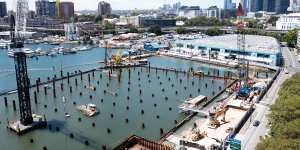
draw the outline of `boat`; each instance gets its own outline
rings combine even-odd
[[[1,38],[0,43],[0,49],[7,49],[11,43],[11,42],[7,40],[2,40]]]
[[[99,113],[97,110],[96,105],[91,103],[88,104],[79,106],[76,108],[85,115],[89,117],[91,117]]]
[[[50,45],[60,45],[60,43],[58,42],[54,42],[50,43]]]
[[[47,55],[52,57],[56,57],[58,53],[55,51],[50,51]]]
[[[73,48],[72,49],[68,48],[64,48],[63,50],[62,48],[62,54],[65,55],[69,54],[73,54],[77,53],[78,50]]]
[[[71,117],[70,114],[66,113],[65,112],[65,117]]]
[[[83,46],[79,48],[79,51],[87,51],[91,49],[91,47],[87,46]]]
[[[146,59],[142,59],[138,61],[140,63],[138,64],[147,65],[148,64],[148,60]]]
[[[10,51],[9,49],[7,53],[9,57],[14,57],[14,52],[16,52],[12,49],[10,49]]]
[[[42,56],[46,54],[47,53],[40,48],[39,48],[34,51],[36,56]]]
[[[23,47],[22,52],[24,52],[27,57],[31,57],[35,56],[35,52],[32,50],[28,48],[24,48]]]

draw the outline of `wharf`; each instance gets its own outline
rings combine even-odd
[[[238,63],[236,62],[232,62],[220,60],[211,59],[199,57],[192,57],[187,55],[177,54],[170,53],[166,52],[161,52],[158,54],[165,56],[178,58],[183,59],[195,61],[205,63],[214,65],[219,66],[232,68],[236,68],[238,67]]]

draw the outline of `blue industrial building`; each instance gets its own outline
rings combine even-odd
[[[280,45],[276,39],[272,37],[252,35],[246,35],[245,38],[246,42],[245,47],[245,51],[239,50],[237,44],[237,35],[232,34],[228,35],[209,37],[200,39],[190,40],[180,40],[176,41],[173,50],[183,53],[187,54],[188,53],[192,55],[200,55],[204,57],[213,55],[218,57],[222,59],[235,58],[239,58],[243,57],[251,62],[260,63],[273,66],[277,66],[281,65],[281,59],[282,57],[281,52]]]

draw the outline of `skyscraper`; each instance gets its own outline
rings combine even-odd
[[[57,10],[56,6],[56,2],[50,2],[49,5],[49,16],[52,17],[56,17],[57,16],[56,12]]]
[[[66,19],[70,19],[74,17],[74,3],[72,2],[61,2],[60,5],[60,14],[59,16]]]
[[[288,11],[295,12],[299,12],[300,10],[300,0],[290,0],[290,5],[289,3]]]
[[[230,9],[232,9],[232,0],[224,0],[224,8],[225,10]]]
[[[275,5],[275,12],[278,14],[286,13],[289,6],[289,0],[276,0]]]
[[[249,11],[254,12],[258,11],[262,11],[263,9],[263,0],[249,0]]]
[[[0,2],[0,17],[8,16],[7,15],[7,9],[6,2]]]
[[[36,8],[36,15],[39,16],[49,16],[50,12],[49,11],[49,0],[38,0],[35,2]]]
[[[98,3],[98,15],[104,16],[108,16],[111,15],[111,10],[112,12],[111,5],[109,3],[102,1]]]
[[[263,11],[270,12],[275,12],[275,1],[277,0],[263,0]]]

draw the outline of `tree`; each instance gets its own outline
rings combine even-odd
[[[271,107],[271,111],[268,116],[271,129],[269,136],[262,138],[260,143],[256,147],[257,150],[290,150],[299,149],[300,145],[300,110],[299,112],[300,106],[300,73],[297,73],[283,83],[278,94],[279,95],[275,103]]]
[[[98,15],[94,18],[94,22],[97,23],[102,22],[102,16],[101,15]]]
[[[295,29],[290,31],[284,36],[284,41],[286,41],[288,46],[291,47],[295,47],[297,43],[297,36],[298,30]]]
[[[210,28],[206,31],[206,35],[213,36],[217,36],[223,34],[223,31],[222,31],[218,28],[213,27],[215,28]]]
[[[109,22],[106,22],[104,26],[106,28],[104,29],[110,30],[115,29],[115,25]]]
[[[138,29],[132,26],[132,27],[129,28],[129,33],[138,33],[139,32]]]
[[[183,27],[179,27],[176,29],[176,33],[179,34],[185,34],[186,32],[186,31]]]
[[[153,33],[155,33],[157,35],[162,35],[162,31],[160,26],[156,25],[155,26],[151,26],[148,31],[148,32]]]
[[[267,21],[268,24],[272,24],[272,26],[275,26],[276,25],[276,21],[277,21],[279,17],[273,16],[271,16]]]

